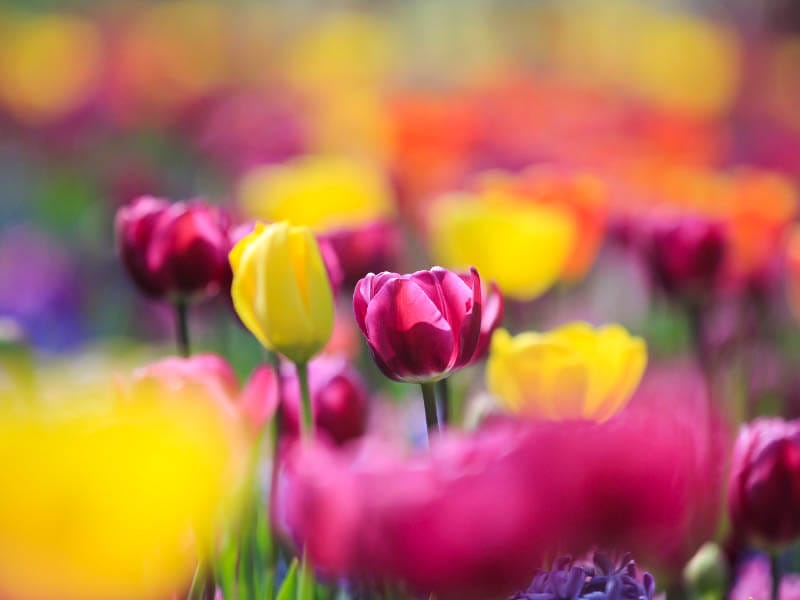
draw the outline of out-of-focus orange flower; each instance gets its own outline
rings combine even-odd
[[[787,291],[790,308],[796,319],[800,320],[800,225],[795,225],[791,230],[787,237],[785,252],[785,262],[787,278]]]
[[[487,174],[481,181],[481,185],[487,189],[496,189],[518,198],[535,203],[564,209],[572,218],[576,233],[571,251],[561,276],[563,280],[572,281],[582,278],[592,265],[603,240],[608,210],[608,199],[605,185],[597,176],[584,172],[571,173],[547,167],[533,167],[516,176],[496,173]]]
[[[0,99],[16,117],[30,125],[44,124],[66,116],[82,106],[96,90],[102,65],[102,43],[99,35],[92,23],[78,17],[52,13],[43,15],[15,16],[5,23],[0,38]]]

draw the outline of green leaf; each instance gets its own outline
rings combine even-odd
[[[299,600],[314,600],[314,588],[315,586],[313,568],[305,550],[304,550],[301,562],[298,578],[298,587],[296,599]]]
[[[297,595],[298,564],[297,559],[293,559],[289,567],[288,571],[277,596],[276,600],[295,600]]]

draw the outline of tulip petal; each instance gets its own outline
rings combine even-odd
[[[450,368],[455,344],[453,332],[439,309],[420,286],[412,279],[394,278],[385,283],[367,307],[365,321],[366,337],[378,365],[385,374],[392,379],[413,381],[426,381],[445,372]]]
[[[502,321],[504,316],[504,300],[496,284],[491,282],[489,291],[482,303],[482,310],[480,330],[480,334],[476,348],[470,362],[475,362],[482,359],[486,354],[493,332],[498,328]]]
[[[245,326],[258,340],[267,349],[274,350],[261,320],[256,313],[256,306],[258,302],[258,272],[262,267],[258,263],[259,250],[264,241],[260,236],[263,227],[259,225],[254,232],[245,237],[235,246],[230,255],[230,260],[234,274],[231,290],[231,295],[235,310]]]

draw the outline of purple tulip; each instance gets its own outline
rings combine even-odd
[[[797,507],[800,503],[800,420],[786,421],[779,418],[760,418],[744,426],[741,430],[734,449],[729,487],[728,503],[733,523],[738,532],[763,543],[772,545],[790,543],[800,537],[800,512]]]
[[[385,272],[377,275],[370,273],[356,284],[353,303],[356,320],[365,337],[375,362],[386,376],[397,381],[426,382],[439,379],[470,363],[477,350],[481,335],[482,295],[480,278],[474,268],[465,276],[438,267],[425,271],[420,271],[407,275]]]
[[[187,299],[199,296],[212,296],[220,290],[229,276],[228,254],[230,247],[227,218],[220,210],[201,201],[182,202],[171,204],[164,200],[144,195],[118,211],[115,224],[120,255],[131,277],[144,293],[154,298]]]
[[[401,253],[401,238],[399,228],[395,223],[384,221],[377,221],[361,226],[337,229],[325,234],[322,239],[327,239],[335,250],[341,264],[344,281],[348,286],[352,286],[367,273],[384,271],[394,268]]]

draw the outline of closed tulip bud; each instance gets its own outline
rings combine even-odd
[[[471,362],[477,348],[481,333],[482,297],[480,278],[475,268],[466,276],[438,267],[404,275],[386,272],[376,275],[371,273],[357,283],[353,303],[356,320],[366,340],[376,364],[386,376],[394,380],[412,382],[427,382],[440,379]]]
[[[131,277],[144,293],[155,298],[185,299],[214,295],[224,286],[228,273],[227,256],[230,246],[227,220],[219,209],[199,201],[171,203],[144,195],[118,211],[115,226],[120,255]]]
[[[715,221],[697,218],[682,217],[676,220],[657,221],[652,226],[647,237],[646,254],[654,281],[658,285],[668,294],[684,299],[695,299],[699,296],[707,295],[720,281],[723,271],[728,242],[724,224]]]
[[[779,418],[761,418],[743,426],[734,449],[729,487],[728,504],[734,526],[738,531],[756,541],[771,545],[780,545],[792,542],[800,537],[800,513],[797,508],[800,503],[800,420],[786,421]]]
[[[367,421],[368,393],[365,385],[358,373],[347,361],[340,357],[322,356],[309,363],[309,378],[312,412],[317,431],[323,432],[339,445],[360,436],[366,431]],[[301,404],[294,365],[285,364],[283,392],[282,431],[296,436],[299,432],[300,410]]]
[[[582,418],[600,421],[606,420],[623,408],[638,385],[646,364],[646,346],[642,339],[632,336],[621,326],[611,325],[596,329],[584,323],[572,323],[546,333],[525,332],[513,338],[504,328],[497,331],[493,335],[487,369],[487,381],[489,389],[505,409],[511,412],[549,419],[567,419]]]
[[[288,223],[282,222],[269,225],[257,224],[254,231],[238,242],[231,252],[230,260],[233,271],[232,297],[236,311],[244,324],[266,348],[280,353],[296,363],[303,364],[322,349],[331,336],[334,316],[333,295],[330,280],[316,239],[307,227],[291,227]]]

